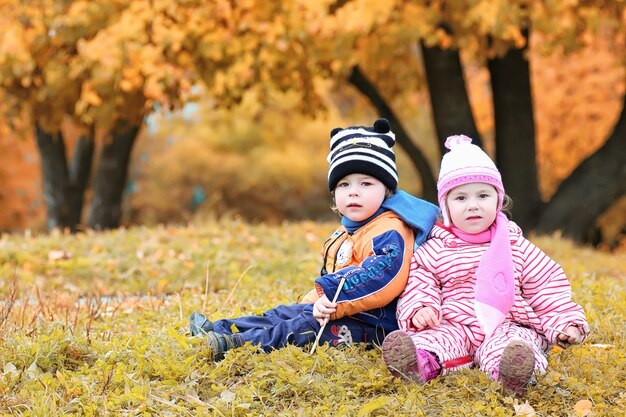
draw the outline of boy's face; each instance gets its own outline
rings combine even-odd
[[[451,222],[455,226],[465,232],[471,234],[479,233],[489,228],[496,218],[498,206],[498,195],[496,190],[492,185],[484,183],[469,183],[457,187],[451,190],[446,197],[446,203]]]
[[[380,207],[385,198],[386,188],[384,184],[379,180],[371,176],[364,174],[355,173],[346,176],[339,181],[334,191],[335,204],[340,213],[352,221],[357,222],[365,220],[372,216]]]

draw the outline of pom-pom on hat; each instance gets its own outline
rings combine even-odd
[[[500,173],[491,159],[481,148],[473,144],[471,138],[464,135],[457,135],[446,138],[445,147],[450,150],[442,158],[437,186],[438,190],[438,200],[445,226],[450,226],[450,220],[446,204],[446,194],[454,188],[464,184],[477,182],[490,184],[496,188],[498,196],[498,210],[501,210],[505,193]]]
[[[378,179],[390,190],[396,190],[398,183],[398,175],[393,148],[395,141],[395,135],[392,131],[388,120],[381,118],[375,121],[373,127],[359,126],[353,126],[345,128],[334,128],[330,134],[330,151],[327,158],[329,164],[328,181],[329,191],[333,191],[340,179],[350,174],[359,173],[370,175]]]

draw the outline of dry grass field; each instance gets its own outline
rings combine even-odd
[[[214,319],[258,312],[281,303],[292,303],[309,290],[319,267],[319,247],[334,224],[286,223],[277,226],[251,225],[234,220],[179,227],[135,228],[107,232],[70,235],[55,233],[38,236],[3,235],[0,240],[0,415],[33,416],[101,415],[142,416],[377,416],[618,416],[626,409],[626,265],[624,253],[608,254],[577,246],[559,236],[529,237],[563,266],[572,283],[575,300],[585,307],[592,330],[586,344],[551,353],[549,369],[521,400],[503,395],[497,385],[474,368],[424,385],[396,380],[387,372],[378,349],[319,347],[313,355],[302,349],[290,347],[267,354],[257,354],[251,346],[230,353],[218,365],[207,360],[210,352],[201,338],[189,338],[186,319],[192,311],[201,310]]]

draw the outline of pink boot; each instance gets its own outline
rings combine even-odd
[[[498,378],[502,384],[505,392],[514,394],[519,397],[524,395],[528,384],[533,376],[535,365],[535,357],[533,351],[530,346],[523,342],[514,340],[509,343],[504,350],[500,362],[498,372]]]
[[[425,350],[417,349],[408,333],[398,330],[391,333],[384,339],[382,347],[383,358],[392,375],[409,380],[425,383],[439,375],[441,371],[441,366],[433,353]]]

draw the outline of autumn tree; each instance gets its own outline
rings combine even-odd
[[[47,0],[23,2],[5,0],[0,3],[4,35],[0,43],[0,86],[10,101],[4,116],[10,121],[26,113],[32,123],[41,157],[44,194],[48,215],[48,226],[75,229],[80,222],[85,190],[89,183],[96,141],[100,145],[98,162],[94,171],[92,204],[89,216],[89,225],[97,229],[119,226],[121,197],[126,178],[130,153],[144,116],[158,108],[175,108],[187,99],[193,80],[193,71],[187,71],[188,61],[181,49],[180,36],[170,23],[168,2],[136,1],[63,1]],[[76,145],[73,157],[69,165],[62,123],[68,118],[81,127],[83,134]]]
[[[480,142],[468,98],[460,56],[463,51],[473,62],[482,63],[490,73],[494,115],[495,159],[501,170],[508,192],[517,203],[514,210],[515,220],[529,230],[535,229],[546,232],[560,230],[577,241],[591,241],[598,217],[626,193],[626,154],[623,150],[626,139],[624,106],[615,128],[602,147],[587,159],[562,183],[550,201],[542,201],[538,188],[533,100],[539,92],[532,91],[529,49],[533,35],[543,40],[535,45],[544,53],[559,51],[571,52],[585,46],[600,30],[609,31],[622,57],[625,26],[624,1],[552,2],[443,1],[395,2],[387,4],[387,12],[367,11],[366,2],[356,1],[334,2],[329,11],[340,23],[337,28],[356,12],[374,13],[377,18],[364,18],[362,28],[354,44],[354,55],[371,53],[369,61],[352,60],[346,79],[368,96],[378,112],[391,118],[396,126],[400,125],[391,109],[393,100],[382,100],[379,91],[385,91],[386,97],[393,97],[399,86],[389,88],[389,62],[378,59],[382,48],[384,56],[399,56],[402,50],[407,58],[419,47],[432,108],[434,123],[441,146],[449,134],[462,132],[472,134]],[[379,49],[370,48],[374,44],[381,45]],[[399,87],[407,86],[401,78]]]
[[[247,96],[257,100],[260,107],[274,99],[273,91],[290,92],[298,97],[298,110],[315,116],[325,107],[318,85],[324,80],[334,80],[338,86],[350,84],[367,97],[380,114],[388,117],[422,178],[424,195],[432,200],[435,189],[434,172],[422,150],[423,138],[411,138],[400,121],[411,109],[398,103],[407,92],[427,87],[439,143],[450,133],[467,132],[481,142],[467,94],[461,52],[490,72],[494,111],[495,155],[509,192],[518,203],[514,215],[519,224],[546,231],[560,229],[578,240],[585,240],[597,217],[624,193],[623,124],[620,119],[607,143],[565,180],[549,202],[541,201],[537,178],[533,97],[540,92],[531,91],[529,40],[541,35],[543,51],[571,50],[585,45],[585,40],[600,28],[608,28],[618,40],[624,33],[623,0],[568,2],[487,1],[407,1],[372,2],[364,0],[263,2],[259,1],[142,0],[86,1],[39,0],[26,3],[4,0],[1,7],[6,35],[0,45],[1,85],[19,109],[29,109],[38,137],[46,179],[44,187],[51,226],[70,224],[67,191],[84,187],[69,173],[90,171],[66,168],[60,123],[68,116],[85,128],[85,155],[91,155],[88,140],[102,131],[100,158],[95,178],[90,222],[91,227],[114,227],[119,221],[119,202],[133,140],[145,115],[157,109],[177,109],[201,90],[219,106],[229,107]],[[596,196],[582,211],[576,203],[585,195]],[[613,179],[598,186],[589,182],[599,178]],[[73,158],[78,161],[89,161],[91,157]]]
[[[262,2],[138,0],[92,1],[42,0],[25,2],[3,0],[0,4],[5,35],[0,42],[0,86],[12,102],[4,116],[11,120],[25,113],[31,118],[41,156],[49,227],[76,227],[80,219],[80,211],[94,153],[99,155],[94,177],[89,227],[108,228],[119,225],[121,196],[127,174],[130,153],[144,117],[154,111],[167,111],[178,108],[203,89],[219,106],[227,107],[240,102],[245,94],[253,94],[260,103],[272,99],[272,91],[297,91],[301,96],[299,109],[307,114],[322,109],[321,98],[312,85],[325,68],[308,58],[313,34],[301,30],[307,11],[296,2]],[[68,117],[84,131],[69,165],[61,125]],[[99,152],[93,145],[100,144]]]
[[[395,1],[374,3],[363,0],[344,1],[300,2],[284,2],[276,11],[281,13],[279,36],[246,41],[268,54],[261,54],[269,63],[285,59],[278,45],[297,63],[300,50],[306,51],[308,65],[297,68],[299,83],[282,87],[300,89],[303,97],[316,98],[310,73],[344,83],[350,83],[369,99],[379,114],[388,117],[398,135],[398,141],[408,152],[422,178],[424,195],[432,199],[434,195],[434,175],[419,146],[421,139],[409,139],[397,111],[397,97],[407,92],[427,86],[431,100],[434,123],[441,148],[447,134],[465,132],[481,143],[467,95],[461,52],[489,70],[494,113],[495,158],[503,174],[508,193],[518,202],[514,211],[515,219],[528,230],[552,231],[559,229],[576,240],[588,241],[597,218],[624,194],[624,162],[622,123],[618,122],[614,134],[565,181],[549,201],[542,201],[537,179],[534,97],[542,92],[532,91],[529,47],[532,37],[541,37],[540,52],[573,51],[584,46],[600,29],[612,31],[617,46],[624,35],[624,0],[607,1],[530,3],[524,0],[508,2],[488,1]],[[241,11],[255,2],[246,2],[236,7],[245,21],[243,33],[236,31],[236,37],[244,36],[265,26],[256,21],[257,13]],[[265,71],[266,77],[255,77],[258,63],[267,61],[248,59],[254,69],[246,74],[251,81],[284,77],[282,72]],[[578,202],[591,195],[594,199],[581,210]],[[241,63],[240,57],[232,55],[232,60]],[[313,45],[306,43],[313,35]],[[598,184],[599,177],[607,179]]]

